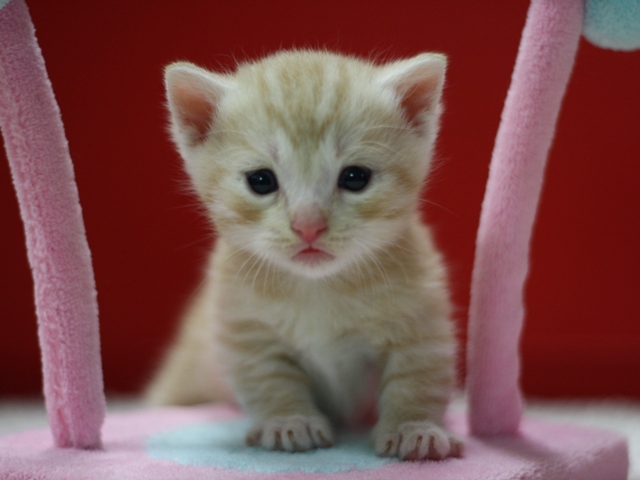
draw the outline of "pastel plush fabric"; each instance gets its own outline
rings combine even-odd
[[[27,7],[23,0],[11,0],[0,9],[0,123],[26,233],[28,255],[33,277],[47,409],[55,443],[59,447],[95,448],[100,446],[100,429],[105,411],[100,354],[96,293],[89,248],[87,243],[73,170],[59,110],[52,91]]]
[[[528,270],[530,240],[540,194],[548,151],[552,141],[560,106],[572,69],[582,29],[583,5],[581,0],[533,0],[527,18],[493,153],[477,238],[470,306],[467,385],[469,393],[470,422],[473,433],[481,435],[514,434],[518,431],[522,408],[519,380],[520,369],[518,350],[519,338],[524,320],[523,290]]]
[[[586,0],[585,5],[584,36],[592,43],[601,47],[617,50],[634,50],[640,48],[640,0]]]
[[[104,449],[92,451],[49,448],[50,442],[46,431],[31,431],[0,438],[0,477],[51,479],[183,480],[276,478],[280,480],[332,478],[338,480],[387,479],[420,480],[430,479],[447,480],[571,480],[626,480],[628,470],[626,444],[620,436],[604,431],[528,420],[523,422],[520,436],[498,436],[484,439],[468,436],[464,415],[454,415],[449,420],[451,428],[466,439],[464,459],[451,459],[439,462],[404,462],[376,457],[363,434],[339,437],[342,443],[331,449],[299,453],[269,452],[245,446],[242,441],[245,421],[235,410],[223,407],[171,408],[109,416],[104,427]]]

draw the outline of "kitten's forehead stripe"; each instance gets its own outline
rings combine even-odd
[[[293,149],[302,153],[296,160],[306,163],[313,162],[311,156],[327,138],[330,130],[347,123],[346,114],[350,105],[348,93],[354,89],[352,76],[362,72],[354,72],[353,66],[349,67],[346,59],[329,55],[309,55],[302,53],[288,55],[274,58],[267,61],[240,68],[238,75],[241,80],[246,77],[246,81],[251,83],[257,94],[257,101],[266,118],[280,126],[284,132]],[[373,72],[370,67],[363,63],[359,67]]]
[[[283,117],[288,120],[285,126],[290,140],[294,149],[311,151],[324,138],[328,124],[326,113],[319,108],[323,99],[329,92],[325,90],[325,75],[324,66],[313,60],[299,64],[283,63],[276,73],[279,81],[278,85],[281,90],[279,97],[287,100],[276,107],[283,112]],[[307,155],[302,155],[301,161],[309,160]]]

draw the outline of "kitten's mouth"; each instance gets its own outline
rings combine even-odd
[[[314,265],[329,261],[334,259],[334,256],[322,250],[317,249],[313,247],[308,247],[295,254],[292,258],[295,261],[308,264],[310,265]]]

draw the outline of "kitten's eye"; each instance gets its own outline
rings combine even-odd
[[[354,191],[359,191],[365,188],[369,182],[371,177],[371,170],[365,167],[353,166],[345,167],[340,174],[338,181],[338,188]]]
[[[275,173],[268,169],[260,169],[255,171],[247,173],[246,176],[249,187],[256,193],[260,195],[265,195],[277,191],[279,187]]]

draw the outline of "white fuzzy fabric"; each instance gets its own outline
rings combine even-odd
[[[622,401],[540,401],[529,401],[526,414],[532,417],[542,418],[560,422],[567,422],[596,427],[607,428],[621,433],[629,438],[629,450],[631,462],[629,480],[640,480],[640,402]],[[41,428],[47,425],[43,402],[35,399],[0,398],[0,435],[28,429]],[[134,410],[141,407],[138,400],[130,398],[113,398],[108,400],[108,410],[112,412]],[[460,399],[454,403],[453,408],[462,408],[464,402]]]

